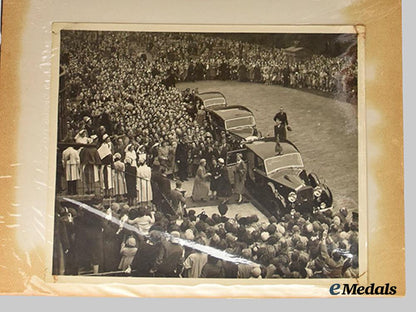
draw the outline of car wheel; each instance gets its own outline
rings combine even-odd
[[[283,214],[285,213],[285,208],[283,204],[279,198],[275,196],[276,189],[272,182],[268,183],[268,193],[267,200],[268,208],[271,213],[277,217],[279,217]],[[282,197],[281,193],[280,195],[279,193],[279,197]]]

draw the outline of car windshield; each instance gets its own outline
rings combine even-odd
[[[224,107],[225,105],[225,99],[218,97],[219,98],[214,98],[205,100],[204,103],[205,107],[216,107],[216,106],[220,107]]]
[[[303,162],[301,157],[299,153],[289,153],[291,154],[280,155],[265,159],[264,162],[266,170],[266,174],[269,174],[275,171],[287,168],[303,168]]]
[[[228,130],[240,127],[250,127],[255,126],[254,116],[246,116],[246,117],[242,117],[231,119],[225,121],[225,126],[226,130]]]

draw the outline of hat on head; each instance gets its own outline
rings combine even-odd
[[[277,231],[282,234],[285,234],[285,230],[286,231],[284,227],[280,224],[281,223],[277,224]]]
[[[109,137],[108,134],[104,134],[103,137],[103,141],[104,141]]]
[[[120,160],[121,158],[121,157],[120,153],[115,153],[113,157],[114,160],[118,160],[116,159]]]
[[[118,203],[114,202],[112,203],[111,204],[111,209],[115,211],[116,212],[120,210],[120,205]]]
[[[262,241],[267,241],[269,239],[270,235],[268,232],[262,232],[260,236],[261,236]]]
[[[185,232],[185,239],[193,241],[191,240],[194,240],[195,236],[194,238],[194,234],[192,230],[193,229],[187,229]]]
[[[277,223],[277,220],[275,216],[271,216],[269,219],[269,222],[272,223]]]
[[[348,237],[348,233],[345,232],[345,231],[341,231],[343,232],[339,232],[341,233],[339,234],[341,239],[347,239]]]
[[[135,238],[131,236],[132,237],[129,237],[126,241],[126,246],[132,247],[136,247],[136,240]]]
[[[251,270],[251,276],[255,277],[253,278],[257,278],[261,275],[261,271],[260,267],[257,266],[255,267]]]
[[[225,237],[227,242],[233,242],[237,240],[237,236],[236,238],[232,233],[227,233]]]
[[[346,207],[341,207],[339,211],[345,218],[348,214],[348,211]]]
[[[211,238],[211,242],[216,243],[218,243],[221,239],[219,235],[218,234],[214,234]]]
[[[223,164],[225,163],[223,158],[219,158],[218,161],[218,163]]]
[[[179,231],[173,231],[169,234],[173,237],[178,238],[180,237],[180,235]]]
[[[279,240],[279,237],[278,236],[274,234],[275,235],[271,235],[268,240],[267,243],[271,245],[272,245],[276,244]]]

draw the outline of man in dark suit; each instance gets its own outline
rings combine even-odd
[[[159,182],[159,189],[166,199],[170,199],[171,191],[171,186],[170,181],[166,174],[166,168],[162,167],[161,168],[160,170],[161,174]]]
[[[165,167],[160,167],[160,172],[152,172],[152,177],[153,181],[152,188],[154,187],[153,191],[153,202],[159,210],[163,211],[162,212],[171,214],[173,213],[172,209],[170,205],[171,189],[170,181],[167,176]]]
[[[182,271],[182,266],[184,259],[183,260],[184,251],[183,247],[180,245],[178,240],[180,236],[180,232],[174,231],[170,233],[170,238],[169,240],[162,236],[161,241],[161,247],[158,255],[156,258],[154,266],[150,272],[155,274],[155,276],[160,277],[179,277],[179,275]]]
[[[182,182],[187,180],[188,164],[187,160],[188,156],[188,150],[187,146],[184,142],[183,139],[180,139],[177,146],[176,151],[175,158],[178,168],[178,174],[179,178]]]
[[[287,125],[288,127],[288,122],[287,115],[284,111],[283,107],[280,107],[280,111],[277,113],[276,114],[273,119],[276,123],[277,120],[280,120],[286,128]]]
[[[182,182],[180,181],[176,181],[176,187],[175,189],[171,191],[171,197],[172,205],[175,210],[177,215],[182,219],[184,215],[184,213],[186,200],[184,196],[185,191],[182,188]]]
[[[280,141],[286,141],[287,139],[287,134],[286,129],[291,132],[291,128],[288,124],[288,120],[287,115],[284,111],[283,107],[280,107],[280,111],[275,115],[273,119],[275,122],[274,131],[275,137],[279,136]]]
[[[281,142],[283,142],[287,140],[286,129],[284,125],[281,121],[277,119],[274,128],[274,137]]]

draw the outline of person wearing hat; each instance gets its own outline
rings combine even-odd
[[[262,274],[261,268],[258,266],[254,266],[256,267],[253,267],[250,273],[250,277],[248,278],[253,279],[262,279],[261,272]]]
[[[70,146],[64,150],[62,154],[62,164],[65,171],[65,175],[68,189],[67,190],[68,195],[77,195],[77,180],[80,180],[80,157],[78,151],[71,146]]]
[[[139,159],[139,166],[137,169],[137,190],[138,202],[141,203],[146,204],[152,201],[153,199],[152,193],[151,178],[152,172],[151,174],[151,169],[146,163],[144,159],[142,158],[143,159]]]
[[[103,178],[102,183],[102,187],[104,190],[104,197],[106,198],[110,197],[110,192],[113,188],[113,184],[112,169],[114,161],[113,160],[112,149],[112,145],[111,140],[108,134],[104,134],[102,138],[103,142],[98,150],[101,158],[101,175]]]
[[[239,153],[237,155],[237,164],[234,171],[234,179],[235,183],[234,184],[234,190],[238,195],[238,204],[241,204],[243,200],[243,195],[245,182],[246,180],[247,168],[242,155],[243,154]]]
[[[168,160],[169,154],[169,149],[168,142],[165,140],[163,140],[157,150],[158,159],[161,165],[162,166],[168,169],[170,167],[169,164]]]
[[[137,155],[133,144],[128,144],[125,149],[124,151],[125,153],[125,159],[129,158],[132,160],[130,165],[136,168],[137,168]]]
[[[123,196],[127,193],[126,181],[125,176],[125,165],[121,160],[121,155],[118,153],[116,153],[113,158],[114,160],[114,170],[113,174],[114,180],[114,194],[116,197],[116,201],[120,202],[121,201]]]
[[[84,116],[85,129],[87,132],[87,136],[89,136],[93,135],[95,131],[94,130],[92,120],[89,116]]]
[[[199,278],[201,274],[203,268],[207,262],[208,255],[206,253],[202,253],[201,251],[194,249],[185,260],[183,264],[184,270],[183,274],[181,274],[185,277],[192,278]],[[205,243],[203,239],[199,238],[195,241],[199,245],[205,245]]]
[[[137,181],[137,169],[136,167],[132,165],[133,161],[132,159],[127,157],[126,159],[125,157],[125,174],[126,188],[128,204],[130,206],[136,205],[135,204],[137,196],[137,187],[136,189]]]
[[[159,229],[154,228],[150,232],[146,239],[142,242],[138,251],[135,255],[131,265],[126,271],[127,273],[131,273],[132,276],[139,277],[153,277],[155,272],[154,268],[156,261],[160,254],[162,246],[161,245],[162,234]]]
[[[75,143],[82,144],[86,144],[90,143],[90,141],[87,134],[87,130],[83,129],[76,134],[75,138]]]
[[[237,278],[241,278],[245,279],[250,278],[253,267],[252,265],[244,263],[239,263],[241,264],[238,264]],[[243,257],[247,259],[250,257],[251,257],[251,249],[246,249],[242,251],[243,255]]]
[[[187,181],[188,179],[188,147],[185,143],[183,138],[181,138],[178,143],[175,154],[175,161],[177,165],[178,171],[178,176],[181,181]]]
[[[221,173],[221,168],[216,159],[214,158],[212,158],[212,163],[210,173],[211,171],[210,183],[211,199],[215,199],[217,198],[218,182],[219,177],[220,179]]]
[[[143,144],[141,145],[139,145],[137,149],[138,161],[139,164],[142,163],[146,162],[147,158],[147,155],[145,149],[145,145]]]
[[[153,267],[150,272],[155,274],[155,276],[160,277],[178,277],[182,273],[183,267],[183,263],[184,249],[179,243],[180,233],[177,231],[172,231],[168,236],[168,240],[164,234],[161,239],[161,246],[159,254],[156,258],[155,263]]]
[[[217,197],[223,198],[227,198],[232,195],[230,194],[232,193],[231,186],[228,175],[228,171],[225,165],[225,162],[223,158],[218,158],[218,167],[219,175],[217,179],[217,194],[216,192]]]
[[[178,217],[179,216],[182,220],[184,215],[186,215],[186,210],[185,212],[186,205],[185,192],[182,188],[182,183],[179,179],[177,182],[176,180],[176,188],[171,191],[171,197],[172,205]]]
[[[197,171],[194,183],[192,194],[192,200],[195,201],[206,201],[208,198],[209,188],[207,180],[211,175],[211,173],[207,173],[205,168],[206,164],[206,160],[205,159],[201,159]]]
[[[100,182],[99,167],[101,164],[101,159],[97,149],[98,137],[94,135],[91,137],[93,141],[91,145],[81,149],[80,152],[80,161],[84,179],[86,188],[86,194],[94,194],[94,189],[95,183]]]
[[[120,263],[118,267],[118,269],[124,271],[131,265],[136,254],[138,250],[137,245],[136,238],[135,240],[134,236],[129,236],[126,241],[122,243],[120,253],[122,257],[121,258]]]

